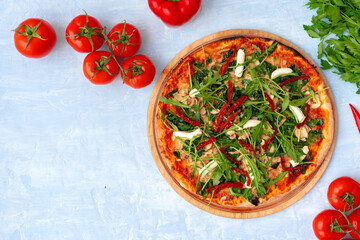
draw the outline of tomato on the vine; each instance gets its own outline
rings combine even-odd
[[[351,236],[355,239],[360,240],[360,208],[359,208],[355,210],[348,216],[348,218],[351,224],[355,229],[358,232],[356,233],[353,229],[350,233]]]
[[[329,203],[336,209],[343,211],[348,211],[359,206],[360,204],[360,184],[353,179],[349,177],[344,176],[334,180],[329,186],[327,196]],[[346,209],[344,208],[346,204]]]
[[[317,215],[313,221],[313,229],[315,234],[318,239],[323,240],[335,240],[340,239],[346,235],[346,232],[347,228],[342,228],[338,226],[343,225],[347,225],[347,222],[343,215],[338,211],[329,209],[321,212]]]
[[[49,54],[54,47],[56,43],[56,35],[55,31],[51,25],[46,21],[42,19],[35,18],[31,18],[24,21],[15,29],[14,40],[16,49],[23,55],[30,58],[40,58],[45,56]]]
[[[113,81],[120,72],[120,68],[113,56],[111,56],[110,52],[102,51],[97,51],[88,54],[84,59],[83,68],[84,75],[94,84],[107,84]]]
[[[85,14],[75,17],[69,24],[66,29],[66,39],[72,48],[78,52],[82,53],[93,52],[100,48],[103,44],[104,40],[102,33],[103,28],[97,19],[88,15],[85,11]]]
[[[124,82],[128,85],[134,88],[142,88],[149,85],[153,80],[155,76],[156,70],[154,65],[151,60],[147,57],[143,55],[136,55],[132,57],[127,59],[123,62],[122,67],[123,68],[125,72],[125,77],[123,72],[121,72],[121,76]]]
[[[170,26],[180,26],[188,21],[197,13],[200,8],[201,4],[201,0],[148,0],[148,4],[153,13],[157,16],[166,24]]]
[[[124,22],[125,23],[120,23],[114,26],[110,32],[109,31],[108,37],[111,42],[111,46],[115,55],[119,57],[130,57],[136,54],[140,48],[141,44],[141,37],[139,32],[137,28],[134,26],[128,23]],[[110,49],[109,43],[108,41],[107,44]]]

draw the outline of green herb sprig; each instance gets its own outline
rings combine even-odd
[[[327,70],[334,67],[337,71],[335,73],[341,76],[341,79],[348,82],[356,84],[358,89],[356,93],[360,94],[360,17],[360,2],[352,0],[311,0],[305,5],[312,9],[317,9],[315,17],[314,15],[311,21],[312,25],[303,25],[303,27],[310,37],[315,38],[319,38],[320,42],[318,46],[318,58],[321,59],[321,65],[322,69]],[[324,55],[327,60],[323,59]]]

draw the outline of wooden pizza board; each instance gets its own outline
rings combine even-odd
[[[330,98],[333,111],[333,125],[333,140],[329,148],[325,158],[321,164],[317,169],[309,178],[294,189],[280,197],[274,201],[265,202],[264,204],[257,207],[249,208],[225,206],[221,206],[218,204],[205,202],[182,187],[176,180],[162,158],[161,149],[156,130],[157,122],[156,114],[158,110],[157,108],[161,94],[168,78],[181,60],[185,58],[205,46],[213,42],[234,37],[257,37],[275,40],[282,44],[295,50],[302,56],[312,65],[316,68],[326,87],[329,86],[324,76],[312,59],[294,44],[276,35],[264,31],[248,29],[234,29],[219,32],[206,36],[194,42],[185,48],[174,57],[162,72],[153,90],[148,109],[147,122],[148,137],[151,150],[156,164],[160,172],[173,189],[184,199],[195,206],[210,213],[220,216],[232,218],[239,218],[243,219],[260,217],[272,214],[282,210],[295,203],[311,190],[321,177],[329,163],[334,149],[337,129],[337,122],[336,111],[333,96],[329,88],[327,89],[327,93]]]

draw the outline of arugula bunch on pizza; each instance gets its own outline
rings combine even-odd
[[[168,78],[160,99],[157,116],[162,153],[176,180],[188,191],[204,200],[222,205],[253,207],[290,191],[307,179],[320,165],[329,149],[333,135],[333,113],[326,88],[317,71],[313,66],[295,51],[275,41],[261,38],[233,38],[214,42],[183,58]]]

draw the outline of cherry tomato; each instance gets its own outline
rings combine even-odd
[[[141,44],[141,37],[139,32],[137,28],[134,26],[125,22],[124,23],[120,23],[114,26],[108,35],[109,40],[112,42],[113,53],[117,56],[122,57],[130,57],[136,54],[140,48]],[[107,45],[109,46],[109,44],[107,41]]]
[[[360,204],[360,184],[353,179],[345,176],[334,180],[330,185],[328,189],[327,197],[329,202],[334,208],[339,210],[344,211],[346,204],[346,211],[348,211],[359,206]],[[352,203],[352,208],[351,206]]]
[[[153,80],[156,72],[155,67],[151,60],[147,57],[143,55],[136,55],[132,57],[127,59],[123,62],[122,67],[125,71],[126,76],[125,77],[122,71],[121,76],[124,82],[128,85],[134,88],[142,88],[150,84]]]
[[[94,84],[107,84],[113,81],[120,72],[120,67],[112,56],[110,59],[110,52],[102,51],[97,51],[89,54],[85,57],[83,65],[83,71],[85,76]]]
[[[31,18],[24,21],[15,29],[14,40],[16,49],[23,55],[30,58],[40,58],[45,56],[49,54],[54,47],[56,43],[56,35],[55,31],[51,25],[46,21],[42,19],[35,18]]]
[[[179,26],[185,23],[191,19],[198,11],[201,5],[201,0],[147,0],[150,8],[156,16],[157,16],[166,24],[170,26]]]
[[[359,208],[355,210],[348,216],[348,218],[351,224],[359,234],[360,232],[360,208]],[[351,231],[350,234],[354,239],[360,240],[360,236],[354,231]]]
[[[100,48],[103,44],[104,40],[103,36],[101,32],[103,28],[99,21],[92,16],[88,16],[85,11],[85,15],[80,15],[74,18],[69,24],[66,29],[65,33],[67,42],[69,43],[72,48],[78,52],[83,53],[93,52]]]
[[[341,229],[335,226],[342,225],[347,225],[347,221],[346,220],[341,213],[335,210],[331,210],[329,209],[321,212],[317,215],[313,221],[313,229],[315,234],[318,239],[323,240],[335,240],[340,239],[346,235],[346,233],[336,232],[333,229],[333,233],[332,231],[332,227],[334,229],[347,231],[347,228],[341,228]]]

